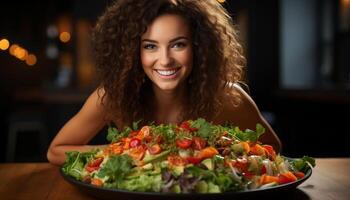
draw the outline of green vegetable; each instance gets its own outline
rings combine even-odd
[[[102,178],[107,177],[109,182],[113,182],[114,181],[118,182],[122,180],[127,174],[131,172],[131,167],[133,162],[131,158],[127,155],[123,154],[125,155],[117,156],[111,156],[104,166],[100,169],[97,175],[98,177]]]
[[[73,177],[78,180],[82,180],[82,175],[84,168],[85,164],[89,162],[92,159],[95,152],[86,152],[82,153],[75,151],[71,151],[73,152],[66,152],[67,159],[62,168],[62,169],[64,173]]]
[[[316,163],[315,164],[315,159],[311,157],[305,156],[304,156],[301,158],[295,159],[291,161],[292,166],[296,169],[295,170],[304,172],[304,173],[311,167],[308,165],[312,165],[310,166],[315,167]]]

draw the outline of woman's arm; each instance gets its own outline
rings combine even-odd
[[[47,157],[50,163],[54,164],[59,165],[63,164],[66,158],[65,153],[67,151],[88,151],[99,146],[92,146],[87,144],[106,124],[103,107],[101,103],[101,98],[99,97],[98,90],[95,90],[86,101],[80,111],[64,125],[55,137],[51,143],[47,153]]]

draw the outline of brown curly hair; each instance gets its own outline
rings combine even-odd
[[[123,124],[128,125],[137,120],[143,119],[143,124],[153,122],[152,83],[144,73],[140,59],[140,47],[141,37],[146,31],[149,24],[157,17],[164,14],[176,14],[185,18],[191,27],[193,47],[193,68],[188,80],[188,95],[182,113],[182,120],[202,117],[211,121],[224,101],[223,95],[229,95],[233,104],[239,104],[239,95],[232,90],[225,90],[227,83],[241,82],[245,60],[242,54],[242,48],[237,39],[237,34],[229,15],[222,5],[215,0],[115,0],[98,20],[92,34],[92,44],[100,81],[100,89],[104,90],[102,98],[105,103],[106,113],[110,113],[108,119],[122,119]]]

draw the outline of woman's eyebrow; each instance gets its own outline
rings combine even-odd
[[[185,39],[188,40],[188,37],[182,36],[178,36],[180,37],[177,37],[169,41],[171,42],[168,43],[171,43],[181,39]],[[149,39],[143,39],[142,42],[145,42],[158,43],[158,41]]]

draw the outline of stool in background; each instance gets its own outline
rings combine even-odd
[[[47,147],[48,140],[47,129],[45,123],[44,117],[43,117],[42,113],[30,112],[16,112],[11,114],[8,122],[9,124],[8,133],[8,137],[6,155],[6,162],[13,162],[15,161],[17,145],[18,138],[20,134],[24,134],[27,132],[34,132],[38,134],[40,149],[41,153],[45,152]]]

